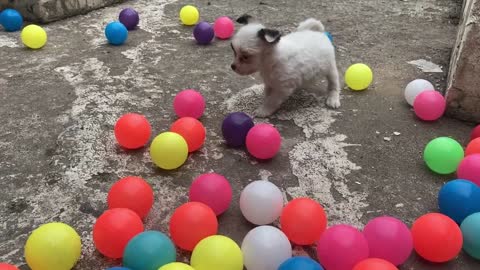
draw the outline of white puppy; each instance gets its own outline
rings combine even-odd
[[[241,75],[248,75],[259,72],[265,84],[265,99],[263,105],[255,111],[255,115],[259,117],[267,117],[274,113],[288,98],[297,88],[311,88],[318,82],[326,77],[328,81],[328,97],[326,102],[329,107],[337,109],[340,105],[340,83],[336,63],[334,47],[324,32],[324,27],[320,21],[313,19],[308,19],[301,23],[295,32],[282,36],[279,31],[265,28],[261,23],[253,21],[251,16],[243,15],[236,21],[244,25],[235,35],[232,41],[232,47],[235,55],[235,59],[231,67],[235,72]]]

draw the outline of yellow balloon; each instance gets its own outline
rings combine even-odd
[[[183,24],[188,25],[194,25],[198,22],[199,18],[199,12],[197,8],[193,6],[189,5],[187,5],[181,8],[179,15],[181,20]]]
[[[191,260],[191,266],[196,270],[243,270],[243,256],[240,247],[231,239],[227,237],[219,235],[213,235],[202,240],[196,245],[192,253]]]
[[[345,74],[345,81],[348,87],[353,90],[358,91],[367,89],[372,82],[373,78],[373,74],[371,69],[366,65],[361,63],[357,63],[350,66],[347,70]]]
[[[46,44],[47,40],[47,34],[45,30],[41,27],[37,25],[32,24],[27,26],[22,30],[21,35],[21,39],[25,46],[26,46],[32,49],[37,49],[41,48]]]
[[[188,146],[184,138],[180,135],[176,133],[170,132],[164,132],[155,137],[151,144],[150,149],[150,154],[153,162],[159,167],[163,169],[170,170],[176,169],[182,165],[186,160],[188,156]]]
[[[177,262],[173,262],[165,265],[159,268],[158,270],[196,270],[190,266],[186,264]]]
[[[34,230],[28,238],[25,247],[25,256],[27,263],[32,270],[69,270],[74,267],[81,255],[81,241],[80,237],[72,227],[63,223],[47,223]]]

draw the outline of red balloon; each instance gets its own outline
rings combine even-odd
[[[134,113],[129,113],[120,117],[117,121],[114,128],[114,133],[118,143],[123,147],[127,149],[137,149],[143,147],[148,141],[150,137],[151,133],[151,127],[147,119],[142,115]]]
[[[192,251],[198,242],[207,237],[216,234],[218,229],[218,223],[216,215],[211,208],[204,204],[199,202],[190,202],[184,204],[175,210],[170,220],[170,234],[174,243],[181,248],[188,251]]]
[[[477,126],[473,129],[471,133],[471,137],[470,140],[473,140],[480,137],[480,125]]]
[[[281,229],[292,242],[299,245],[309,245],[313,244],[320,239],[321,234],[325,231],[327,224],[327,219],[326,214],[322,206],[314,200],[307,198],[298,198],[289,202],[282,211],[280,219]]]
[[[141,219],[147,216],[152,207],[154,199],[153,191],[151,187],[144,179],[137,177],[130,176],[119,180],[112,186],[108,194],[107,199],[108,207],[109,209],[118,208],[127,208],[137,213]]]
[[[142,232],[143,232],[144,228],[142,221],[138,215],[132,210],[124,208],[115,208],[104,212],[97,220],[93,228],[93,241],[98,251],[107,257],[115,259],[121,258],[123,256],[123,252],[130,239]]]
[[[465,151],[465,156],[471,155],[474,154],[480,154],[480,138],[477,138],[473,140],[467,145],[467,147]]]
[[[201,148],[205,141],[206,136],[206,132],[205,128],[201,122],[194,118],[190,117],[182,117],[173,123],[170,130],[171,131],[181,135],[184,138],[188,145],[188,151],[193,152]]]
[[[398,268],[394,265],[386,260],[374,258],[369,258],[358,263],[353,269],[354,270],[398,270]]]
[[[15,266],[10,264],[4,263],[0,263],[0,270],[20,270]]]
[[[436,213],[429,213],[418,218],[414,223],[411,228],[413,239],[414,249],[420,256],[429,261],[438,263],[450,261],[456,257],[461,250],[463,243],[463,239],[461,231],[458,225],[450,218],[442,214]]]

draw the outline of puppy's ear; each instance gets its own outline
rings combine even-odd
[[[237,23],[246,25],[247,24],[252,21],[253,17],[247,14],[245,14],[241,16],[236,20],[237,22]]]
[[[277,30],[262,28],[264,29],[259,30],[257,34],[259,38],[266,42],[270,44],[275,44],[280,41],[281,35],[281,33]]]

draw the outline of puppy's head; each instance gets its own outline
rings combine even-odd
[[[276,44],[280,39],[281,35],[279,31],[268,29],[265,28],[261,23],[254,21],[252,17],[248,15],[244,15],[237,19],[238,23],[244,24],[235,35],[232,40],[231,46],[233,50],[235,59],[231,66],[232,69],[237,73],[241,75],[249,75],[258,71],[262,60],[262,52]]]

